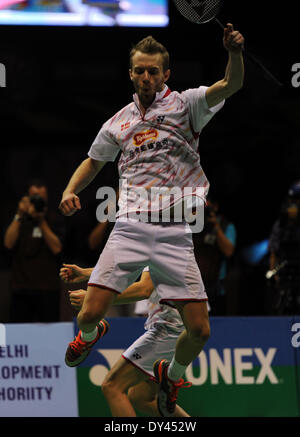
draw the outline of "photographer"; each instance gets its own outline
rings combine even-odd
[[[274,295],[269,306],[272,314],[300,314],[300,181],[291,185],[288,195],[281,208],[280,216],[276,221],[273,226],[269,241],[269,248],[270,256],[269,263],[270,271],[267,273],[271,273],[270,277],[273,281],[273,291]]]
[[[16,213],[4,236],[4,244],[6,248],[12,251],[12,262],[10,316],[9,321],[13,323],[32,322],[52,322],[59,321],[60,287],[60,283],[58,275],[60,262],[59,254],[61,253],[64,234],[63,218],[48,210],[48,193],[46,185],[41,180],[33,180],[29,185],[27,194],[20,200]]]
[[[219,202],[210,194],[205,210],[205,215],[204,228],[202,232],[193,234],[194,249],[195,257],[199,267],[209,300],[210,310],[210,315],[226,315],[226,306],[227,302],[225,282],[227,277],[229,260],[233,256],[236,242],[236,231],[235,226],[226,219],[219,211]]]

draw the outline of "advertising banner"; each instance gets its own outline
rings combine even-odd
[[[188,368],[186,372],[186,378],[194,384],[189,390],[180,390],[180,400],[190,414],[195,416],[218,417],[290,417],[299,415],[297,383],[297,378],[295,364],[295,350],[291,343],[291,329],[293,322],[293,317],[261,317],[230,318],[216,317],[211,319],[211,336],[204,349],[197,359]]]
[[[291,343],[294,349],[295,359],[295,369],[296,379],[298,391],[298,414],[300,417],[300,316],[296,316],[293,318],[293,322],[291,330]]]
[[[5,324],[5,330],[2,329],[2,343],[0,347],[0,417],[78,417],[76,374],[76,370],[68,368],[64,362],[65,351],[68,343],[72,338],[74,329],[73,323],[37,324]]]
[[[178,403],[193,417],[295,417],[300,415],[299,395],[300,391],[300,317],[211,317],[211,336],[200,355],[186,370],[185,379],[192,382],[192,388],[179,390]],[[34,324],[13,324],[1,325],[0,364],[0,417],[111,417],[110,411],[101,390],[101,385],[107,373],[113,366],[127,347],[144,332],[144,318],[116,318],[108,319],[110,326],[109,332],[95,345],[87,359],[78,368],[70,368],[65,365],[64,358],[67,345],[73,338],[77,330],[76,323]]]
[[[295,358],[300,349],[293,347],[291,340],[293,335],[292,327],[295,322],[293,317],[211,317],[211,336],[201,354],[187,369],[185,378],[193,384],[191,388],[179,390],[178,403],[193,417],[289,417],[299,416],[298,379],[295,363]],[[100,389],[101,384],[106,374],[128,346],[143,333],[144,318],[117,318],[109,320],[111,325],[110,331],[94,348],[86,361],[77,368],[79,403],[79,416],[110,417],[110,411]]]

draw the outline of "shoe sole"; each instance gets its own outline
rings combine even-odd
[[[110,327],[108,322],[104,319],[103,318],[101,325],[104,327],[101,333],[101,335],[98,339],[89,349],[82,353],[80,357],[76,360],[71,362],[67,360],[67,358],[65,355],[65,364],[69,367],[75,367],[82,363],[87,357],[91,351],[93,346],[97,343],[97,341],[103,337],[105,335],[106,335]],[[97,323],[98,328],[100,327],[100,323]]]
[[[90,349],[86,351],[75,361],[69,362],[65,356],[65,364],[69,367],[75,367],[77,366],[86,359],[89,354],[91,350],[92,349]]]

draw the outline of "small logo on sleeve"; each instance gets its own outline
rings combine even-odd
[[[129,128],[130,126],[130,122],[127,122],[121,125],[121,131],[123,131]]]
[[[158,131],[155,129],[148,129],[147,131],[143,131],[138,133],[134,135],[133,140],[134,145],[137,146],[141,146],[144,142],[148,140],[153,139],[155,140],[158,136]]]

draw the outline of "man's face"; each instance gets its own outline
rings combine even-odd
[[[48,197],[47,189],[45,186],[39,187],[37,187],[33,185],[34,186],[30,186],[28,192],[29,196],[37,195],[41,196],[47,203]]]
[[[163,90],[164,84],[168,79],[170,75],[170,69],[164,72],[162,63],[163,63],[162,55],[160,53],[156,54],[147,54],[137,51],[132,58],[132,67],[129,71],[130,77],[140,101],[144,108],[146,108],[151,105],[155,97],[156,92],[159,92]]]

